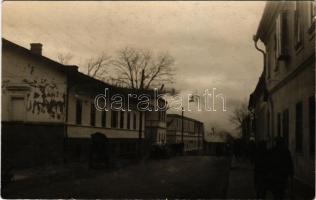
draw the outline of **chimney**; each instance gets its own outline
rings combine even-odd
[[[30,46],[31,47],[30,50],[33,54],[42,55],[42,44],[40,43],[31,43]]]

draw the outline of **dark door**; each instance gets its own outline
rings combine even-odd
[[[284,111],[283,112],[283,116],[282,125],[283,129],[282,133],[283,131],[283,136],[285,140],[285,143],[288,149],[289,145],[289,113],[288,109]]]

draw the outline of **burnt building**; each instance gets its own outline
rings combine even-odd
[[[2,42],[2,138],[2,161],[9,163],[15,167],[25,167],[39,164],[47,162],[58,162],[63,160],[63,150],[66,124],[65,123],[66,117],[67,79],[68,69],[61,64],[43,56],[41,44],[31,44],[30,50],[3,39]]]
[[[75,158],[82,159],[89,154],[92,135],[96,133],[103,135],[108,143],[109,152],[114,156],[134,155],[143,143],[145,128],[145,115],[137,109],[135,99],[122,104],[122,109],[117,110],[110,107],[113,95],[120,95],[125,99],[130,93],[138,95],[143,92],[113,86],[78,72],[78,66],[65,66],[42,55],[42,44],[31,44],[30,50],[4,39],[2,43],[2,150],[2,162],[16,168],[31,167],[37,165],[63,162],[66,158]],[[97,95],[104,94],[107,87],[109,102],[103,105],[102,109],[97,109],[95,100]]]

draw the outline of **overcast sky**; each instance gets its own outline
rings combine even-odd
[[[149,49],[155,52],[167,52],[175,58],[177,71],[174,87],[180,90],[182,95],[188,92],[199,92],[205,89],[217,88],[218,93],[222,93],[226,97],[227,107],[227,112],[186,112],[184,115],[202,120],[208,129],[213,126],[224,128],[228,130],[233,128],[228,119],[234,106],[241,101],[248,100],[249,94],[253,91],[262,70],[262,56],[254,47],[252,36],[256,32],[263,10],[265,2],[206,2],[202,1],[194,2],[169,1],[155,2],[111,2],[107,1],[101,2],[37,2],[3,2],[2,31],[3,37],[27,48],[31,42],[39,42],[43,44],[43,55],[57,60],[57,54],[71,52],[74,56],[70,64],[75,64],[82,67],[86,59],[104,52],[112,56],[120,49],[127,46]]]

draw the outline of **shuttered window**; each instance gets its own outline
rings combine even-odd
[[[278,113],[277,116],[277,131],[278,137],[281,137],[281,113]]]
[[[137,121],[136,113],[134,113],[133,122],[133,129],[136,130],[137,124],[136,125]]]
[[[313,2],[310,2],[310,26],[314,25],[316,20],[316,3],[315,1],[311,1]]]
[[[310,151],[310,155],[314,156],[315,154],[315,97],[313,96],[312,95],[309,99],[309,130],[310,136],[309,140],[310,144],[309,145]]]
[[[295,128],[295,134],[296,148],[296,152],[301,153],[302,153],[303,141],[303,110],[303,106],[302,102],[300,102],[296,104],[296,111]]]
[[[120,128],[123,129],[124,127],[124,111],[121,111],[120,114]]]
[[[131,113],[128,111],[127,114],[127,129],[130,129]]]
[[[82,101],[78,99],[76,101],[76,124],[82,124]]]
[[[101,121],[102,127],[106,127],[106,111],[102,111]]]
[[[90,106],[90,124],[91,126],[95,126],[96,124],[96,111],[94,103],[91,103]]]
[[[289,148],[289,110],[287,109],[283,111],[282,126],[283,136],[285,140],[287,148],[288,146]]]
[[[111,114],[111,127],[114,128],[118,128],[118,111],[112,111]]]
[[[24,121],[25,119],[26,110],[25,107],[25,101],[24,97],[12,97],[11,102],[11,115],[12,121]]]
[[[294,22],[294,29],[295,49],[298,49],[302,44],[302,39],[303,33],[302,24],[301,17],[302,19],[301,13],[300,2],[296,2],[295,5]]]
[[[287,17],[288,15],[286,11],[282,11],[278,16],[276,20],[276,42],[275,47],[276,55],[276,59],[283,59],[287,58],[288,54],[288,49],[287,45],[288,41],[288,34]]]

